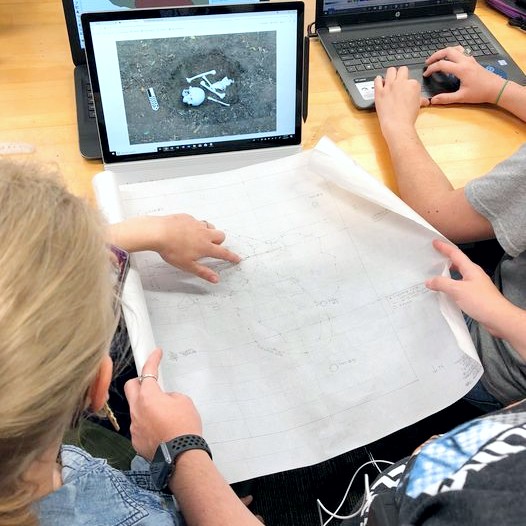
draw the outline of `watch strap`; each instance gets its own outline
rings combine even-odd
[[[174,465],[179,455],[186,451],[194,449],[200,449],[206,451],[212,460],[212,453],[205,439],[198,435],[189,434],[177,437],[165,443],[170,456],[172,465]]]

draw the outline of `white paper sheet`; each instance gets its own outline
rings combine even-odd
[[[156,253],[138,253],[132,262],[143,282],[129,281],[124,290],[125,313],[139,369],[156,343],[164,349],[163,388],[190,394],[203,417],[205,439],[210,443],[218,466],[229,482],[313,464],[373,441],[421,419],[455,402],[474,385],[483,371],[459,310],[445,296],[428,291],[423,282],[430,276],[447,273],[448,262],[432,248],[431,240],[441,236],[410,208],[326,138],[312,151],[230,172],[134,184],[120,184],[118,192],[101,187],[112,182],[108,172],[96,177],[97,197],[104,211],[122,206],[121,216],[185,212],[213,223],[227,233],[226,245],[244,257],[239,265],[210,261],[222,280],[215,286],[166,265]],[[110,204],[120,195],[120,205]]]

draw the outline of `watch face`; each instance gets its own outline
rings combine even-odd
[[[172,469],[172,460],[167,449],[166,444],[162,443],[157,449],[153,459],[150,465],[150,472],[152,481],[158,490],[163,490],[167,486]]]

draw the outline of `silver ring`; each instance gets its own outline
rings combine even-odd
[[[148,374],[142,374],[138,377],[140,385],[141,383],[142,385],[143,380],[147,378],[152,378],[156,380],[154,381],[158,381],[158,377],[154,374],[150,374],[146,373]]]
[[[463,54],[466,56],[471,56],[472,54],[472,50],[470,48],[466,48],[463,50]]]

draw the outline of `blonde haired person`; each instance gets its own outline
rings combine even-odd
[[[116,323],[110,257],[106,242],[107,231],[98,214],[80,199],[68,193],[55,176],[37,172],[38,168],[0,160],[0,372],[2,383],[0,396],[0,526],[38,525],[73,526],[82,524],[159,526],[185,523],[170,497],[153,491],[147,473],[122,473],[74,446],[60,446],[63,434],[85,409],[100,411],[107,399],[112,370],[108,349]],[[169,481],[188,524],[258,524],[257,520],[240,501],[221,477],[205,451],[184,452],[177,461],[177,472]],[[152,451],[161,441],[187,434],[201,435],[200,419],[191,401],[183,395],[162,393],[153,377],[144,382],[133,381],[128,388],[134,421],[133,426],[142,432],[133,445],[144,458],[151,459]],[[144,366],[154,371],[161,356],[158,350]]]

